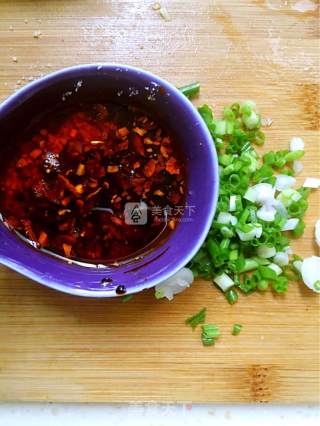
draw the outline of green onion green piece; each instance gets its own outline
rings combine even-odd
[[[247,260],[246,258],[243,267],[239,270],[239,274],[240,273],[251,271],[257,269],[257,268],[259,265],[259,264],[256,260],[252,258],[248,258]]]
[[[264,280],[260,280],[259,282],[258,280],[257,286],[258,290],[262,291],[266,291],[268,289],[269,285],[268,281]]]
[[[225,120],[217,120],[215,123],[215,134],[219,136],[224,136],[226,133],[227,125]]]
[[[305,224],[303,220],[301,219],[300,219],[297,226],[295,228],[292,232],[295,237],[300,237],[303,233],[305,228]]]
[[[208,105],[205,104],[198,108],[198,111],[203,119],[205,121],[206,125],[211,124],[213,120],[213,113],[211,109]]]
[[[194,329],[195,329],[197,325],[198,325],[205,322],[206,312],[206,308],[204,308],[199,311],[199,312],[192,316],[188,318],[187,319],[185,322],[186,324],[191,326],[193,330]]]
[[[234,324],[232,330],[232,335],[236,336],[239,335],[242,329],[242,325],[240,324]]]
[[[129,294],[122,297],[122,302],[127,302],[133,298],[133,295],[131,294]]]
[[[227,226],[223,226],[220,231],[223,237],[228,238],[230,238],[234,236],[234,232]]]
[[[260,125],[260,116],[256,112],[252,110],[250,114],[245,114],[244,112],[242,119],[246,127],[251,130],[259,127]]]
[[[288,285],[288,279],[284,276],[279,276],[276,281],[273,282],[272,285],[273,290],[278,293],[283,293],[287,291]]]
[[[225,291],[225,296],[229,304],[233,305],[234,304],[238,301],[238,294],[236,290],[232,288],[231,289],[226,292]]]
[[[231,105],[230,108],[237,118],[239,116],[240,110],[240,105],[239,103],[235,103]]]
[[[232,121],[234,121],[236,117],[235,118],[235,114],[232,109],[233,108],[227,107],[225,107],[223,113],[223,115],[224,119]]]
[[[202,332],[201,336],[202,342],[204,346],[209,346],[213,345],[220,335],[220,331],[218,326],[213,324],[206,324],[202,325]]]
[[[245,275],[242,277],[242,281],[239,286],[240,290],[246,294],[250,293],[256,289],[257,285],[257,280],[260,279],[261,276],[256,274],[257,270],[255,273],[253,273],[251,278]]]
[[[161,299],[165,297],[163,290],[156,290],[155,294],[155,298],[157,299]]]
[[[179,88],[180,92],[190,99],[194,98],[199,92],[200,90],[200,84],[199,82],[195,82],[190,84]]]
[[[235,250],[231,250],[229,254],[229,259],[230,261],[234,261],[238,259],[239,254],[238,250],[234,249]]]
[[[275,271],[270,268],[269,267],[260,265],[258,269],[258,270],[260,274],[262,279],[275,281],[277,279],[277,275]]]
[[[304,151],[302,150],[298,150],[296,151],[292,151],[287,153],[284,158],[286,162],[289,162],[294,161],[299,159],[304,155]]]

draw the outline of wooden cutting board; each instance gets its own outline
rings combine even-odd
[[[0,273],[0,400],[106,402],[153,401],[165,402],[182,401],[205,402],[315,402],[319,400],[319,297],[301,284],[291,284],[288,294],[281,296],[255,294],[249,297],[242,297],[238,304],[229,307],[220,293],[210,283],[199,281],[172,302],[155,300],[152,291],[142,293],[126,304],[116,300],[87,300],[60,294],[35,284],[2,267]],[[273,124],[267,131],[268,149],[286,148],[291,136],[301,136],[305,140],[307,152],[300,181],[306,176],[319,176],[319,118],[317,114],[319,65],[318,10],[304,10],[318,5],[309,1],[169,0],[163,1],[171,20],[166,22],[152,7],[152,1],[119,0],[0,1],[0,94],[1,100],[27,82],[41,75],[68,65],[92,62],[120,62],[143,67],[179,85],[200,79],[203,93],[197,103],[206,102],[216,107],[217,111],[230,102],[249,98],[256,100],[264,116],[273,118]],[[185,318],[205,306],[208,310],[208,321],[221,325],[222,337],[215,347],[202,348],[199,330],[193,331],[184,325]],[[317,251],[313,239],[313,224],[319,216],[319,192],[311,195],[305,236],[293,244],[300,255],[310,255]],[[243,332],[236,338],[229,333],[234,322],[243,324]]]

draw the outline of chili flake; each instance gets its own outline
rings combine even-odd
[[[113,261],[133,254],[155,240],[165,227],[169,234],[176,226],[178,218],[168,214],[164,220],[150,212],[157,204],[161,211],[166,205],[172,213],[175,206],[184,204],[185,181],[183,165],[178,153],[176,143],[172,138],[157,122],[135,107],[107,103],[83,105],[49,115],[17,140],[19,146],[2,163],[0,169],[0,210],[6,222],[16,230],[41,247],[69,258],[85,259],[91,261]],[[126,224],[124,212],[127,201],[138,203],[143,200],[149,207],[147,225]]]

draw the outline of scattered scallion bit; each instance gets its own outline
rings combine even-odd
[[[202,342],[204,346],[209,346],[214,345],[216,341],[219,337],[220,335],[220,331],[218,326],[213,324],[206,324],[202,325],[202,332],[201,336]]]
[[[131,294],[129,294],[122,297],[122,302],[127,302],[133,298],[133,295]]]
[[[199,311],[199,312],[192,316],[188,318],[187,319],[185,322],[186,324],[191,326],[193,330],[194,329],[195,329],[197,325],[198,325],[205,322],[206,314],[206,308],[204,308]]]
[[[229,304],[233,305],[234,304],[238,301],[238,294],[235,289],[231,288],[233,289],[228,290],[225,294],[225,296]]]
[[[242,329],[242,325],[240,324],[234,324],[232,330],[232,335],[236,336],[239,335]]]
[[[213,138],[218,154],[220,186],[216,215],[204,244],[191,261],[190,267],[196,276],[209,280],[219,287],[230,304],[234,304],[238,299],[238,290],[245,294],[271,289],[277,293],[286,292],[290,281],[300,279],[299,274],[290,259],[288,251],[291,236],[298,237],[302,235],[305,225],[303,218],[308,206],[307,199],[311,189],[305,188],[294,189],[294,163],[304,155],[304,145],[300,143],[289,149],[265,152],[262,156],[255,150],[255,145],[264,145],[265,136],[261,129],[261,118],[252,100],[241,103],[235,103],[224,108],[222,119],[217,119],[208,105],[203,105],[198,110]]]
[[[200,84],[199,82],[195,82],[193,83],[179,88],[179,89],[182,93],[183,94],[190,99],[194,98],[199,92],[200,90]]]

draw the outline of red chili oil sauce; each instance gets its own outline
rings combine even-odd
[[[170,233],[175,227],[178,219],[175,208],[184,204],[185,181],[183,164],[179,155],[176,142],[158,123],[137,107],[106,103],[102,104],[89,104],[66,110],[52,113],[19,138],[15,149],[19,152],[9,155],[0,167],[0,211],[9,226],[41,247],[66,257],[91,261],[114,261],[137,253],[164,232]],[[124,215],[125,203],[139,203],[143,202],[148,206],[147,223],[143,225],[127,224]],[[163,208],[167,215],[165,221]]]

